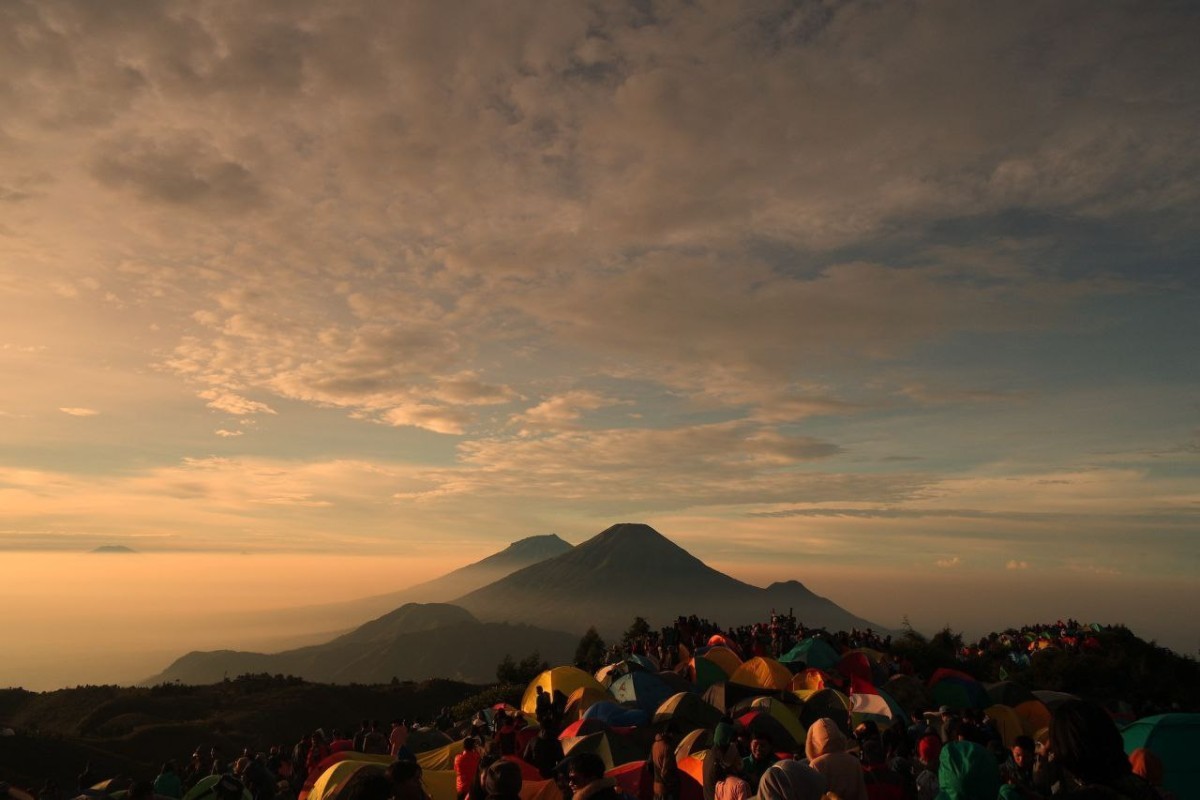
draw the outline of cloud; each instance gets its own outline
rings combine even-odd
[[[208,400],[207,406],[216,410],[239,416],[253,414],[276,414],[274,410],[264,403],[246,398],[230,392],[225,392],[218,390],[206,390],[199,393],[200,398]]]
[[[1006,562],[1005,567],[1008,570],[1028,570],[1030,565],[1028,561],[1012,559]]]
[[[178,207],[190,207],[221,214],[238,214],[246,212],[264,203],[263,190],[251,172],[242,164],[227,158],[196,136],[159,141],[139,138],[135,135],[128,135],[102,145],[92,164],[92,175],[108,188],[130,190],[143,200]]]
[[[947,558],[939,559],[934,562],[935,566],[942,569],[953,569],[961,566],[962,562],[961,558],[957,556],[953,556]]]
[[[63,413],[71,416],[80,417],[87,417],[96,416],[100,414],[98,410],[80,407],[60,407],[59,410]]]
[[[245,431],[237,430],[217,429],[215,433],[218,437],[227,438],[238,437],[243,435]]]
[[[592,391],[584,390],[575,390],[558,395],[553,396],[511,418],[510,424],[521,426],[521,435],[530,435],[538,431],[566,430],[579,428],[578,422],[586,411],[592,411],[618,404],[623,402]]]

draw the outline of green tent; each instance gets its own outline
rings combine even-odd
[[[808,667],[813,667],[826,670],[834,669],[838,664],[841,658],[831,645],[821,639],[809,638],[800,642],[779,658],[780,662],[787,664],[802,664]]]
[[[1200,797],[1200,759],[1196,758],[1200,751],[1200,713],[1172,713],[1148,717],[1135,721],[1124,728],[1122,733],[1126,752],[1131,753],[1138,748],[1144,748],[1152,752],[1160,758],[1164,766],[1163,786],[1180,798],[1191,797]]]

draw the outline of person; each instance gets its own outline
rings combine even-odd
[[[955,741],[959,738],[962,731],[962,720],[960,716],[954,713],[950,706],[943,705],[939,707],[940,724],[938,732],[943,743],[946,744]]]
[[[522,783],[520,768],[514,761],[502,759],[492,764],[487,770],[484,780],[484,786],[487,800],[519,800]]]
[[[959,740],[946,743],[941,749],[938,775],[939,789],[938,800],[991,800],[999,795],[1001,785],[998,766],[994,758],[983,745],[967,740]]]
[[[545,726],[547,722],[551,721],[554,713],[552,696],[539,684],[536,688],[535,715],[539,723]]]
[[[1001,771],[1003,780],[1007,783],[1027,792],[1033,792],[1035,754],[1036,746],[1032,738],[1026,735],[1019,735],[1014,739],[1014,743],[1009,752],[1009,758],[1002,766]]]
[[[467,737],[464,741],[464,750],[456,756],[454,760],[455,781],[457,800],[463,800],[467,796],[474,781],[479,767],[480,755],[477,745],[477,740],[473,737]]]
[[[917,800],[935,800],[939,793],[938,774],[940,762],[941,741],[937,734],[931,731],[925,735],[918,741],[917,752],[917,761],[918,765],[914,779],[917,796]]]
[[[380,724],[379,720],[371,720],[369,730],[363,740],[363,752],[367,754],[380,755],[384,755],[389,754],[390,750],[387,738],[380,729]]]
[[[562,746],[551,723],[547,723],[540,728],[536,736],[529,741],[522,756],[526,762],[537,768],[542,777],[547,779],[551,778],[554,768],[562,759],[564,755]]]
[[[718,769],[718,779],[714,791],[715,800],[748,800],[752,793],[750,784],[739,774],[719,764]]]
[[[1096,788],[1103,788],[1129,800],[1157,800],[1157,794],[1147,782],[1133,773],[1129,759],[1125,754],[1121,735],[1111,718],[1100,706],[1081,700],[1068,700],[1051,711],[1048,746],[1054,760],[1062,771],[1063,793],[1067,796]]]
[[[776,762],[767,768],[760,779],[757,800],[820,800],[826,793],[827,783],[823,775],[809,766],[793,759],[785,759]]]
[[[502,709],[497,711],[494,723],[495,727],[494,741],[501,755],[515,755],[517,748],[517,729],[514,715],[509,715]]]
[[[338,729],[333,729],[331,733],[331,739],[329,743],[329,750],[331,754],[341,752],[354,750],[354,741],[352,737],[343,735]]]
[[[569,779],[570,771],[573,761],[572,756],[567,756],[555,767],[554,774],[554,780],[561,796],[562,800],[571,800],[574,790],[571,788]]]
[[[573,791],[572,800],[623,800],[623,795],[617,788],[615,779],[605,777],[605,766],[603,760],[596,754],[588,752],[576,755],[571,760],[567,777],[569,785]]]
[[[402,719],[394,719],[391,724],[391,728],[388,737],[390,752],[393,758],[402,759],[412,759],[412,754],[409,750],[407,744],[409,736],[409,728],[406,720]]]
[[[872,800],[904,800],[908,795],[908,786],[903,776],[891,769],[887,764],[887,760],[883,751],[883,743],[878,739],[868,739],[862,743],[862,757],[863,779],[867,785],[867,796]]]
[[[868,800],[867,792],[862,767],[858,759],[848,752],[846,736],[831,718],[820,718],[811,725],[806,735],[805,752],[810,765],[825,777],[828,785],[828,791],[835,793],[842,800]]]
[[[310,734],[308,745],[306,763],[306,773],[313,773],[317,768],[330,754],[328,746],[325,740],[323,732],[319,729]]]
[[[359,728],[355,733],[353,737],[353,748],[355,752],[365,753],[365,740],[370,731],[370,719],[362,719]]]
[[[420,765],[414,760],[397,760],[388,765],[385,773],[390,781],[394,800],[429,800],[429,796],[424,786],[423,777],[423,771]]]
[[[703,761],[702,776],[702,786],[705,800],[715,800],[717,784],[726,774],[739,772],[741,768],[741,757],[734,739],[734,728],[730,719],[725,717],[716,725],[713,735],[713,743]]]
[[[170,760],[162,764],[159,775],[153,781],[153,793],[168,798],[181,798],[183,793],[183,785],[174,761]]]
[[[651,763],[653,775],[653,794],[654,800],[678,800],[680,785],[680,780],[674,747],[669,733],[665,732],[656,733],[651,750]]]
[[[1165,768],[1163,762],[1154,752],[1142,747],[1134,749],[1130,754],[1129,759],[1133,773],[1147,782],[1158,794],[1162,800],[1175,800],[1175,795],[1163,786]]]
[[[346,786],[339,792],[339,796],[347,800],[391,800],[393,788],[392,783],[384,772],[373,769],[361,769],[348,780]]]
[[[773,742],[769,734],[764,731],[754,732],[749,744],[750,754],[742,760],[742,774],[750,787],[751,794],[757,793],[759,782],[766,769],[778,760],[773,750]]]

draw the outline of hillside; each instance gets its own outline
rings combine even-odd
[[[621,522],[561,555],[521,569],[487,586],[468,593],[453,601],[486,621],[520,621],[579,634],[592,624],[608,637],[621,633],[637,615],[644,617],[654,626],[665,624],[681,614],[698,614],[728,627],[767,619],[772,608],[783,610],[791,608],[806,625],[841,629],[881,627],[854,615],[825,598],[815,595],[797,581],[776,583],[765,589],[745,583],[715,570],[648,525]]]
[[[528,626],[503,623],[482,623],[465,610],[448,604],[408,604],[326,643],[272,654],[226,650],[189,653],[143,683],[181,682],[187,684],[203,684],[246,673],[290,674],[312,681],[340,684],[355,683],[386,683],[393,680],[422,680],[437,676],[465,682],[484,683],[494,680],[496,664],[508,653],[517,659],[537,650],[548,660],[565,663],[572,657],[578,638],[570,634]]]
[[[400,590],[367,596],[347,601],[302,606],[256,613],[252,616],[256,623],[269,624],[282,631],[304,631],[271,641],[256,642],[255,647],[265,650],[296,648],[326,641],[360,624],[363,620],[372,619],[408,603],[443,603],[500,579],[513,572],[569,551],[572,546],[554,533],[527,537],[513,542],[504,549],[431,580]]]

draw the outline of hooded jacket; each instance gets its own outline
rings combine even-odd
[[[841,800],[867,800],[868,796],[862,768],[858,759],[847,751],[847,738],[830,718],[822,718],[813,723],[807,732],[805,750],[810,765],[824,776],[828,784],[827,790],[836,793]]]
[[[992,800],[998,796],[1001,786],[998,766],[994,757],[982,746],[973,742],[963,740],[946,743],[941,750],[938,779],[940,788],[936,800]]]

